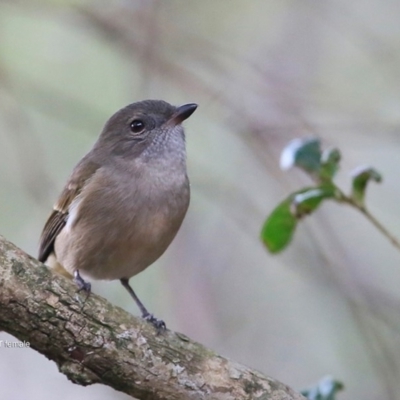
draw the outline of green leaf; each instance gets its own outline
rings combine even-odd
[[[339,150],[335,148],[324,150],[321,157],[321,161],[320,178],[323,181],[332,181],[332,180],[339,168],[339,164],[341,159],[341,154]]]
[[[381,182],[382,178],[381,174],[371,167],[359,167],[352,172],[352,197],[358,204],[363,205],[365,196],[366,186],[370,180],[377,182]]]
[[[336,394],[340,391],[344,389],[344,386],[342,382],[335,380],[330,376],[324,378],[316,385],[308,389],[301,391],[301,394],[310,400],[336,400]]]
[[[291,212],[292,195],[276,207],[264,223],[261,233],[261,238],[268,250],[272,253],[276,253],[283,250],[290,242],[293,236],[297,223],[296,217]]]
[[[325,184],[320,186],[313,188],[308,189],[294,195],[292,200],[293,212],[296,218],[300,218],[311,213],[316,210],[324,199],[335,198],[336,194],[336,188],[331,184]]]
[[[302,139],[298,138],[293,140],[286,146],[282,152],[280,160],[280,165],[283,170],[286,170],[294,166],[296,166],[311,174],[319,174],[321,163],[321,148],[319,139],[313,138]]]
[[[261,238],[268,250],[272,253],[277,253],[283,250],[291,241],[299,219],[317,209],[323,199],[336,198],[336,189],[334,185],[330,184],[325,184],[315,187],[307,187],[293,193],[275,208],[266,220],[262,228],[261,234]]]

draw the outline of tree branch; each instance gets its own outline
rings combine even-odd
[[[246,367],[224,358],[181,334],[170,331],[157,335],[151,324],[134,317],[100,297],[92,293],[87,300],[85,294],[77,294],[75,285],[65,278],[52,273],[49,269],[0,236],[0,328],[22,341],[29,341],[31,347],[55,362],[61,372],[73,382],[82,385],[101,383],[140,399],[164,400],[175,399],[250,399],[299,400],[304,398],[285,385]]]

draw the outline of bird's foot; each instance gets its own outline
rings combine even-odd
[[[156,328],[159,333],[166,330],[166,325],[164,321],[158,319],[151,314],[149,313],[145,314],[142,315],[142,316],[145,320],[149,322]]]
[[[78,292],[83,291],[87,292],[88,296],[91,292],[91,283],[89,282],[83,281],[82,283],[78,282],[80,283],[77,282],[78,286]]]
[[[86,282],[80,275],[78,270],[77,269],[74,273],[74,282],[77,284],[78,288],[78,292],[82,291],[83,290],[89,294],[90,294],[91,290],[91,284],[90,282]]]
[[[91,284],[90,282],[86,282],[80,275],[78,270],[77,269],[74,273],[74,281],[78,287],[78,292],[82,291],[82,290],[87,293],[87,297],[90,295],[91,291]]]

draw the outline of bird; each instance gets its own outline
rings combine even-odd
[[[167,329],[165,323],[149,312],[131,287],[129,280],[155,262],[166,250],[176,235],[186,214],[190,199],[190,183],[187,175],[185,133],[182,124],[197,109],[197,104],[191,103],[176,107],[162,100],[144,100],[127,105],[109,118],[93,147],[76,165],[45,224],[40,238],[38,259],[53,270],[73,280],[79,289],[91,293],[91,283],[86,279],[103,280],[119,280],[139,307],[143,318],[151,323],[159,330]]]

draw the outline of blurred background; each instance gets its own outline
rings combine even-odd
[[[316,214],[300,225],[292,245],[282,254],[270,256],[258,238],[265,217],[288,193],[309,183],[307,176],[299,171],[282,172],[279,168],[279,153],[291,138],[315,135],[327,146],[338,146],[344,156],[337,183],[345,190],[350,186],[349,172],[358,165],[373,164],[384,176],[383,184],[369,186],[367,200],[371,212],[396,235],[400,237],[400,51],[400,9],[397,0],[312,1],[278,0],[229,1],[139,0],[88,1],[0,0],[0,233],[32,255],[36,256],[39,235],[51,208],[74,165],[89,150],[109,116],[126,104],[146,98],[163,99],[177,105],[190,102],[199,103],[198,111],[186,122],[188,165],[192,188],[191,206],[179,234],[164,256],[153,266],[130,281],[144,303],[173,330],[180,331],[229,358],[259,370],[300,390],[329,373],[347,386],[338,399],[400,399],[400,254],[358,211],[334,204],[324,204]],[[2,399],[129,399],[125,395],[100,385],[85,388],[69,383],[52,362],[32,350],[0,348],[0,382]],[[119,282],[93,283],[93,291],[138,316],[139,312]],[[0,332],[0,340],[12,340],[11,336]]]

